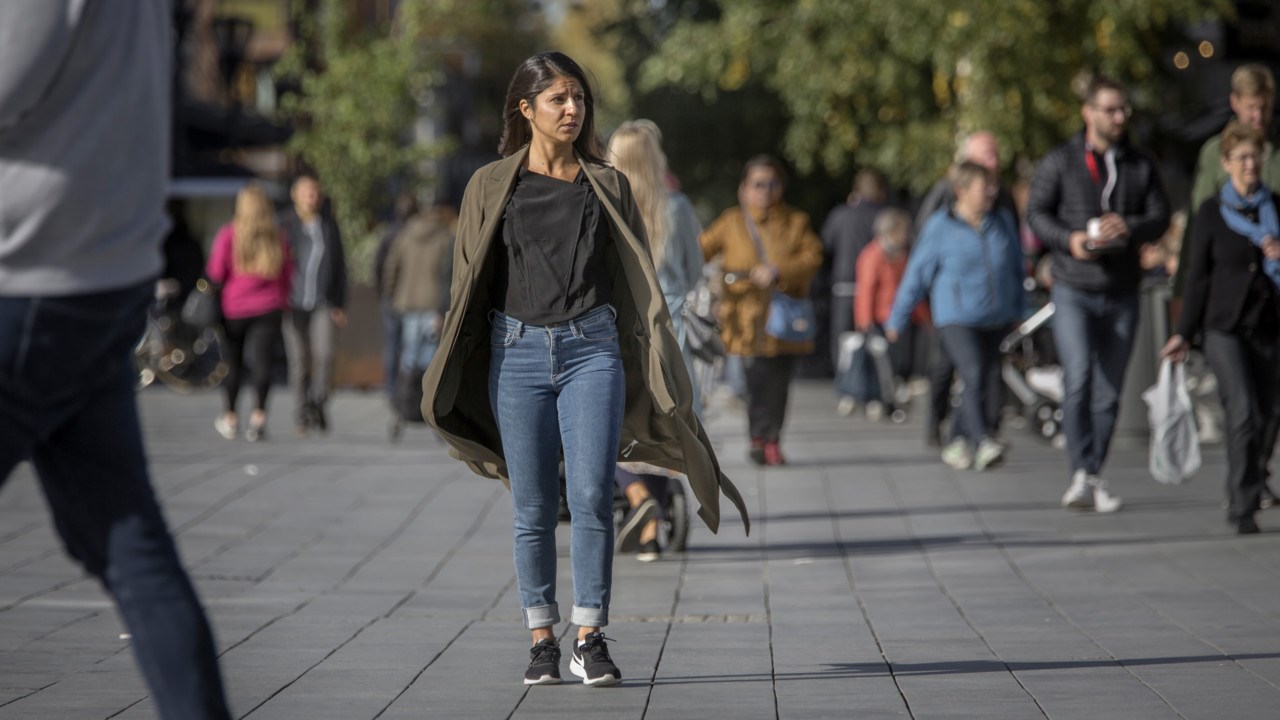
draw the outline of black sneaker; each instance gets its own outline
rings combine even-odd
[[[327,416],[324,409],[320,403],[312,403],[310,413],[310,424],[322,433],[327,433],[329,429]]]
[[[660,559],[661,555],[660,547],[656,539],[640,544],[637,554],[637,560],[644,562],[652,562]]]
[[[606,643],[607,639],[601,631],[587,635],[586,640],[576,645],[572,654],[570,668],[575,675],[583,679],[583,684],[590,686],[609,686],[619,684],[622,680],[621,673],[610,657]]]
[[[617,534],[617,553],[635,553],[640,546],[639,537],[646,524],[658,515],[659,507],[655,499],[649,496],[627,514]]]
[[[531,660],[524,677],[524,685],[551,685],[562,683],[559,667],[561,652],[555,640],[551,639],[543,639],[536,644],[530,650]]]

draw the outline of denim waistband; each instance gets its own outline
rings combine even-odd
[[[495,309],[490,311],[489,316],[492,328],[500,328],[508,330],[539,330],[548,332],[565,331],[572,331],[577,327],[607,318],[611,322],[616,321],[618,311],[610,304],[606,304],[586,312],[579,316],[567,321],[546,325],[536,325],[522,322]]]

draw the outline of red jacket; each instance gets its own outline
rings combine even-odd
[[[887,257],[879,240],[873,240],[859,254],[856,266],[856,287],[854,301],[855,328],[864,329],[874,324],[883,325],[888,319],[896,293],[904,275],[907,263],[907,252],[894,259]],[[912,322],[921,325],[931,322],[927,305],[922,301],[912,312]]]

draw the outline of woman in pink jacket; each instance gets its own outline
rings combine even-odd
[[[275,211],[270,199],[259,185],[250,184],[237,195],[233,220],[218,231],[206,269],[209,279],[222,285],[221,300],[226,359],[230,368],[224,382],[225,400],[224,411],[215,421],[215,428],[224,438],[235,439],[238,429],[236,406],[246,366],[251,374],[257,400],[245,431],[246,440],[259,441],[265,436],[267,399],[271,382],[273,357],[281,339],[281,322],[289,295],[292,263],[287,244],[276,222]]]

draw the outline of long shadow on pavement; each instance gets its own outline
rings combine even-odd
[[[826,664],[827,670],[801,672],[757,673],[721,675],[660,677],[654,681],[653,685],[670,685],[760,682],[769,680],[782,681],[867,678],[897,676],[963,675],[963,674],[1020,672],[1144,666],[1156,666],[1280,659],[1280,653],[1249,653],[1251,654],[1185,656],[1048,661],[1005,661],[993,660],[949,661],[925,663],[853,663]]]

